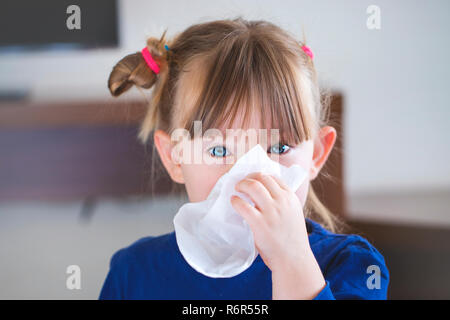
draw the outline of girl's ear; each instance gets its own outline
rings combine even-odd
[[[337,133],[334,127],[326,126],[321,128],[318,135],[318,139],[314,142],[313,163],[311,167],[310,180],[314,180],[324,165],[330,154],[335,143],[337,137]]]
[[[170,136],[165,132],[161,130],[156,130],[154,133],[154,143],[157,149],[164,166],[173,181],[177,183],[183,184],[185,183],[181,166],[178,160],[173,158],[174,157],[173,148]]]

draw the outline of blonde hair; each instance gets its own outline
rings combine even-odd
[[[313,61],[301,48],[305,43],[299,42],[290,34],[276,25],[263,20],[248,21],[240,17],[231,20],[219,20],[192,25],[171,40],[166,40],[166,30],[160,38],[149,38],[146,46],[161,69],[157,75],[148,67],[140,52],[127,55],[115,65],[109,77],[108,86],[113,96],[118,96],[134,85],[140,88],[154,88],[148,107],[148,111],[140,127],[138,138],[145,144],[153,132],[158,129],[170,134],[177,128],[185,128],[193,136],[194,120],[201,120],[203,130],[221,127],[232,124],[239,109],[244,112],[243,125],[247,123],[255,108],[262,114],[263,126],[267,127],[266,116],[270,117],[272,128],[279,128],[283,142],[297,144],[316,137],[320,128],[328,123],[329,111],[329,94],[320,91]],[[337,231],[339,221],[318,198],[310,185],[304,212],[305,216],[315,220],[331,231]]]

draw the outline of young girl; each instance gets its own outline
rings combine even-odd
[[[145,237],[116,252],[110,260],[110,269],[100,294],[100,299],[387,299],[389,273],[382,255],[365,239],[357,235],[338,234],[339,221],[319,202],[309,182],[316,178],[327,159],[337,138],[335,128],[326,125],[327,105],[319,90],[312,51],[284,30],[266,21],[247,21],[239,17],[233,20],[222,20],[192,25],[169,42],[165,41],[165,31],[160,39],[150,38],[142,51],[127,56],[117,63],[110,75],[108,85],[113,96],[118,96],[134,85],[141,88],[154,88],[148,113],[142,123],[139,138],[145,144],[151,134],[162,163],[173,181],[184,185],[191,203],[205,200],[218,179],[230,169],[236,161],[235,152],[227,143],[219,144],[204,140],[200,144],[202,156],[233,159],[225,163],[181,163],[174,152],[177,143],[170,137],[176,128],[184,128],[194,138],[194,121],[201,121],[202,129],[218,128],[222,133],[227,129],[279,129],[280,141],[270,145],[266,143],[267,137],[261,135],[258,142],[266,148],[269,157],[288,167],[296,163],[306,169],[309,175],[298,190],[290,190],[278,177],[254,172],[236,184],[236,190],[246,194],[255,203],[254,208],[238,196],[229,197],[233,207],[245,220],[252,230],[259,255],[247,270],[231,278],[211,278],[197,272],[184,259],[178,248],[174,232],[158,236]]]

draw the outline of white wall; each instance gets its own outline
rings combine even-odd
[[[82,201],[64,201],[48,203],[35,201],[0,203],[0,299],[97,299],[109,269],[110,260],[114,252],[131,244],[142,237],[159,235],[174,231],[173,218],[182,204],[187,201],[182,197],[169,196],[156,198],[134,197],[125,197],[121,199],[104,197],[97,198],[92,217],[84,221],[80,214],[83,205]],[[78,265],[81,270],[80,280],[81,286],[80,290],[68,290],[65,283],[69,275],[66,271],[69,265]]]
[[[345,177],[349,193],[353,195],[379,190],[387,191],[436,188],[448,188],[450,184],[450,170],[448,164],[450,138],[446,127],[450,112],[448,106],[448,83],[450,47],[448,38],[450,4],[448,0],[420,1],[403,0],[389,1],[382,0],[370,1],[355,0],[349,1],[210,1],[206,0],[186,1],[168,1],[129,0],[119,2],[121,49],[95,50],[61,53],[6,54],[0,57],[0,88],[30,88],[33,99],[41,100],[109,97],[106,85],[107,78],[114,63],[126,54],[142,49],[147,35],[160,36],[165,28],[169,27],[169,36],[184,29],[191,24],[221,18],[231,18],[240,15],[248,19],[267,19],[291,31],[301,39],[301,27],[305,27],[308,42],[315,54],[315,62],[323,84],[343,91],[346,100],[345,135]],[[381,30],[368,30],[366,26],[366,8],[373,3],[381,8]],[[127,97],[138,94],[133,90]]]

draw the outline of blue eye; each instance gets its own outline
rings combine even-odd
[[[269,152],[272,153],[279,154],[283,154],[287,153],[287,151],[291,148],[288,145],[279,143],[277,144],[276,144],[271,147]]]
[[[223,146],[216,146],[210,149],[209,150],[211,155],[215,157],[223,157],[229,154],[226,152],[226,148]]]

